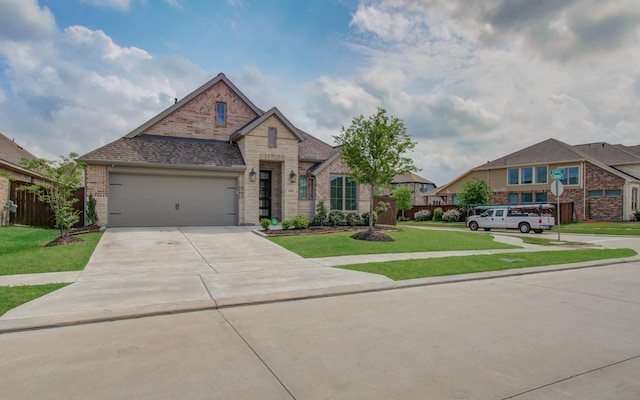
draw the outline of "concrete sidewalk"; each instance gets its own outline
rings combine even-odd
[[[9,311],[0,318],[0,333],[26,329],[130,318],[141,316],[209,309],[238,305],[327,296],[497,277],[599,265],[604,262],[596,262],[547,267],[531,268],[395,282],[383,276],[328,267],[345,264],[458,255],[508,253],[527,251],[549,250],[548,247],[525,245],[515,236],[495,235],[497,241],[519,245],[521,249],[484,251],[411,253],[305,259],[257,235],[245,227],[172,227],[168,228],[146,228],[110,229],[106,231],[84,271],[68,273],[38,274],[29,279],[24,276],[4,277],[0,284],[7,285],[14,279],[21,284],[45,283],[48,279],[52,281],[70,281],[75,283]]]

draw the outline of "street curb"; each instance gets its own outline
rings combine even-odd
[[[292,291],[268,294],[222,298],[190,302],[155,305],[139,307],[129,309],[109,310],[72,315],[59,315],[53,316],[0,320],[0,335],[12,333],[116,321],[182,313],[212,310],[221,310],[227,308],[275,303],[378,292],[391,290],[450,284],[532,275],[537,274],[603,267],[640,261],[640,256],[611,260],[588,261],[588,262],[486,272],[415,279],[409,280],[361,284],[315,289]]]

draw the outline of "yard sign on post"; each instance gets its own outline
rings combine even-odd
[[[560,224],[561,220],[560,215],[560,196],[563,192],[563,183],[559,180],[564,179],[564,169],[557,169],[550,171],[552,179],[554,179],[551,185],[551,191],[557,198],[557,223],[558,237],[558,241],[560,241]]]

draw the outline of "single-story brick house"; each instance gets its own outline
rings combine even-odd
[[[572,202],[577,215],[594,220],[611,221],[632,220],[638,207],[638,193],[640,189],[640,146],[613,145],[603,142],[585,144],[573,146],[551,138],[472,169],[447,184],[440,187],[430,193],[444,197],[447,204],[455,204],[463,183],[473,179],[484,179],[488,181],[492,190],[492,202],[497,204],[518,203],[554,203],[558,200],[550,191],[551,181],[550,171],[559,169],[564,172],[564,191],[560,198],[561,203]]]
[[[328,208],[362,213],[368,210],[370,194],[365,186],[356,184],[350,177],[348,168],[343,165],[337,149],[294,126],[276,107],[263,111],[242,93],[223,73],[208,82],[120,139],[81,156],[78,160],[87,164],[86,188],[97,200],[97,211],[101,223],[114,226],[233,225],[257,225],[262,218],[290,219],[297,214],[313,218],[317,203],[323,200]]]

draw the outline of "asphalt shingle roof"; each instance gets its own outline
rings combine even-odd
[[[0,160],[4,161],[13,165],[20,166],[21,159],[24,158],[31,160],[38,158],[25,149],[4,135],[5,134],[0,133]]]
[[[244,162],[238,144],[224,141],[196,139],[176,137],[148,135],[141,135],[131,138],[122,138],[82,156],[79,160],[86,163],[104,163],[113,162],[158,165],[216,167],[244,166]]]

